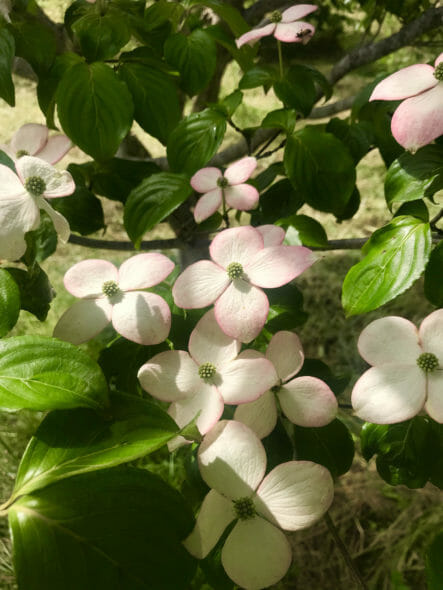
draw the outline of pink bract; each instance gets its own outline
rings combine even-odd
[[[65,287],[71,294],[81,299],[63,314],[54,329],[54,336],[77,345],[90,339],[99,334],[111,321],[116,331],[127,339],[143,345],[158,344],[166,339],[170,331],[171,315],[169,307],[163,298],[153,293],[142,291],[163,281],[173,271],[174,263],[162,254],[149,253],[137,255],[125,261],[119,269],[106,260],[92,259],[79,262],[68,270],[64,278]]]
[[[421,147],[428,144],[443,134],[443,53],[436,58],[434,67],[427,64],[417,64],[404,68],[382,80],[373,90],[370,100],[398,100],[405,99],[395,110],[391,123],[391,130],[396,141],[406,149],[414,152]]]
[[[287,42],[296,42],[306,44],[311,38],[315,31],[315,27],[309,23],[300,21],[300,19],[317,10],[318,6],[310,4],[297,4],[285,10],[281,13],[274,11],[271,16],[271,23],[262,27],[252,30],[244,34],[235,41],[238,48],[247,43],[252,44],[264,36],[272,35],[280,41]]]
[[[316,261],[311,250],[301,246],[286,246],[278,245],[265,247],[262,233],[250,226],[225,229],[215,237],[210,246],[210,255],[213,261],[203,260],[189,266],[178,278],[173,288],[174,301],[180,307],[187,309],[205,307],[215,303],[215,317],[222,330],[228,335],[243,342],[249,342],[258,335],[265,324],[269,308],[269,302],[262,288],[276,288],[288,283]],[[279,237],[274,236],[271,240],[278,241]],[[269,236],[269,227],[266,231]]]
[[[361,355],[372,367],[363,374],[354,386],[352,394],[352,404],[356,415],[368,422],[379,424],[389,424],[401,422],[411,419],[424,409],[435,421],[443,424],[443,309],[438,309],[425,318],[418,329],[406,319],[395,316],[390,316],[376,320],[368,325],[359,336],[358,347]]]
[[[9,143],[10,144],[0,145],[0,149],[4,151],[14,160],[15,160],[25,155],[34,156],[46,161],[50,164],[54,164],[60,160],[69,150],[73,145],[66,135],[60,134],[49,136],[48,129],[45,125],[29,123],[24,125],[14,133]]]
[[[199,448],[198,459],[201,476],[211,489],[204,499],[194,529],[183,544],[192,555],[200,559],[204,558],[216,544],[228,525],[236,521],[224,544],[221,556],[223,567],[230,578],[241,587],[251,590],[259,590],[275,584],[286,574],[292,559],[292,551],[284,531],[294,531],[308,527],[321,518],[331,505],[333,497],[333,481],[328,469],[309,461],[291,461],[277,466],[265,476],[266,468],[266,455],[262,443],[248,427],[236,421],[221,421],[206,435]]]

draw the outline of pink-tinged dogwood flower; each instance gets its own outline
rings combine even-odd
[[[81,299],[68,309],[61,317],[54,330],[55,337],[77,344],[87,341],[99,334],[110,322],[118,333],[127,339],[140,344],[147,345],[158,344],[166,339],[170,331],[171,315],[169,307],[163,298],[156,294],[141,290],[152,287],[163,281],[173,271],[174,263],[162,254],[147,253],[134,256],[125,261],[118,270],[111,262],[98,259],[85,260],[76,264],[67,271],[64,278],[64,285],[71,294]]]
[[[252,157],[246,157],[230,165],[223,174],[218,168],[212,167],[204,168],[196,172],[192,177],[190,182],[193,189],[203,195],[199,200],[194,211],[194,219],[199,223],[211,216],[221,206],[223,201],[230,207],[239,210],[250,210],[257,206],[259,194],[256,188],[245,183],[250,177],[257,165],[256,159]]]
[[[272,246],[278,246],[282,245],[285,237],[285,233],[284,229],[278,226],[271,224],[267,224],[254,228],[260,232],[263,238],[265,247]]]
[[[271,389],[254,402],[240,406],[236,410],[233,418],[245,424],[255,432],[259,438],[263,438],[270,434],[275,427],[277,420],[277,411],[276,396],[283,413],[292,423],[305,427],[319,427],[327,425],[336,417],[338,406],[336,398],[327,384],[318,378],[309,376],[293,377],[301,370],[304,359],[304,355],[301,343],[297,335],[289,331],[279,331],[272,338],[267,348],[266,358],[272,362],[276,370],[277,378]],[[261,354],[253,350],[254,356]]]
[[[198,450],[198,460],[201,476],[211,489],[204,499],[194,529],[183,544],[193,556],[202,559],[210,552],[230,524],[236,521],[224,544],[221,555],[222,564],[228,576],[243,589],[259,590],[277,583],[286,573],[292,561],[292,550],[284,531],[292,531],[307,528],[321,518],[330,507],[333,497],[333,481],[328,469],[309,461],[292,461],[279,465],[266,475],[266,455],[262,443],[248,427],[236,421],[221,421],[206,435]]]
[[[14,160],[26,155],[40,158],[51,164],[58,162],[69,150],[73,146],[67,135],[59,134],[48,137],[48,129],[45,125],[37,124],[25,124],[15,132],[8,144],[0,145],[0,149],[2,150]]]
[[[443,52],[435,59],[435,68],[427,64],[417,64],[404,68],[382,80],[373,90],[370,100],[398,100],[405,99],[394,112],[391,123],[391,130],[396,141],[406,149],[414,152],[443,134]]]
[[[262,233],[250,226],[225,229],[215,237],[210,246],[210,255],[213,261],[205,260],[199,261],[186,268],[176,281],[173,288],[174,301],[180,307],[188,309],[205,307],[215,302],[215,317],[220,327],[226,334],[243,342],[249,342],[258,335],[265,324],[269,309],[269,302],[262,288],[274,288],[282,286],[292,280],[315,262],[315,258],[311,250],[301,246],[275,246],[265,247]]]
[[[17,260],[26,252],[26,245],[24,234],[29,231],[37,228],[40,222],[40,209],[44,210],[50,217],[59,236],[62,241],[67,241],[70,233],[69,224],[63,216],[52,208],[45,199],[68,196],[75,191],[75,184],[68,171],[59,171],[41,159],[28,156],[24,156],[15,162],[17,174],[8,167],[0,164],[0,257],[10,260]]]
[[[315,27],[309,23],[298,20],[317,10],[318,6],[310,4],[297,4],[281,12],[277,10],[272,12],[269,19],[271,23],[262,27],[254,29],[242,35],[235,41],[238,48],[247,43],[251,44],[263,37],[273,35],[277,40],[289,43],[296,42],[306,44],[311,38],[315,31]]]
[[[373,321],[361,333],[358,344],[360,354],[372,367],[362,375],[355,385],[352,394],[352,404],[357,416],[366,421],[377,424],[390,424],[406,421],[424,410],[436,421],[443,424],[443,308],[435,311],[425,318],[418,329],[409,321],[401,317],[391,316]]]
[[[275,371],[271,363],[264,358],[252,359],[238,358],[238,354],[240,346],[239,342],[223,333],[215,320],[214,311],[210,310],[200,320],[191,334],[189,342],[189,353],[182,351],[168,351],[157,354],[140,368],[138,375],[142,387],[154,397],[163,401],[172,402],[168,412],[181,428],[190,422],[198,415],[196,425],[203,435],[218,421],[223,412],[224,404],[242,404],[256,399],[274,383],[276,378]]]

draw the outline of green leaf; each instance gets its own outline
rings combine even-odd
[[[40,212],[40,224],[37,229],[26,233],[25,238],[27,245],[27,249],[23,259],[26,265],[29,267],[33,266],[35,261],[41,262],[53,254],[56,250],[58,238],[52,220],[46,212]]]
[[[387,225],[377,230],[363,247],[364,259],[352,267],[345,277],[342,294],[342,303],[347,315],[353,315],[370,311],[379,307],[406,290],[421,275],[426,265],[431,249],[431,233],[429,225],[416,218],[408,216],[401,216],[395,218]]]
[[[96,165],[90,177],[91,189],[96,193],[113,200],[119,201],[124,203],[132,190],[145,178],[160,171],[160,168],[152,162],[149,162],[119,158],[112,158],[112,159]]]
[[[105,380],[97,364],[81,350],[72,344],[54,339],[40,336],[17,336],[0,342],[0,408],[9,411],[25,408],[35,410],[65,409],[78,407],[101,408],[107,403],[107,388]]]
[[[443,146],[439,145],[429,145],[424,147],[414,154],[408,152],[404,152],[392,163],[387,172],[385,180],[385,196],[389,209],[392,210],[392,204],[396,202],[407,202],[428,197],[432,197],[434,193],[443,188]]]
[[[266,329],[273,334],[280,330],[291,330],[304,324],[308,317],[306,313],[303,309],[303,295],[295,285],[289,284],[282,287],[272,289],[267,293],[270,305],[269,312],[266,324]]]
[[[265,192],[260,195],[259,204],[259,212],[253,212],[254,225],[261,223],[275,223],[281,219],[286,218],[288,215],[295,214],[304,202],[303,198],[300,194],[293,186],[289,180],[285,178],[276,182]],[[260,214],[259,220],[257,220],[258,214]]]
[[[214,156],[221,144],[226,130],[226,119],[218,112],[212,109],[206,109],[201,112],[192,114],[184,118],[170,134],[167,146],[167,152],[168,160],[172,170],[176,172],[184,172],[191,175],[204,166]]]
[[[262,127],[271,128],[278,128],[283,130],[287,134],[291,134],[294,130],[296,122],[296,111],[292,109],[279,109],[270,112],[266,115],[261,124]]]
[[[255,88],[261,86],[268,88],[272,85],[277,76],[277,72],[269,66],[258,66],[258,65],[251,68],[244,74],[239,83],[239,89],[248,89]]]
[[[21,308],[35,315],[40,321],[44,321],[48,314],[50,307],[50,303],[54,297],[54,291],[44,270],[36,263],[27,271],[17,268],[8,268],[8,272],[11,274],[19,288],[21,304]]]
[[[133,108],[131,96],[125,84],[119,80],[113,70],[99,61],[91,64],[84,63],[73,66],[65,73],[58,87],[56,98],[59,119],[65,133],[86,153],[99,160],[104,160],[113,156],[121,142],[128,132],[132,123]]]
[[[2,164],[8,167],[16,173],[16,169],[13,160],[2,150],[0,150],[0,164]]]
[[[336,419],[327,425],[322,427],[314,427],[306,428],[299,426],[294,426],[294,441],[297,460],[309,460],[324,466],[329,470],[334,478],[344,474],[350,469],[354,455],[354,443],[351,434],[346,426],[340,420]]]
[[[399,102],[385,101],[375,101],[366,104],[359,110],[358,117],[359,121],[367,124],[373,133],[375,145],[379,148],[380,153],[387,167],[405,150],[396,141],[393,137],[391,130],[391,122],[392,116]]]
[[[14,84],[12,78],[12,68],[15,51],[15,41],[13,36],[5,26],[0,24],[0,97],[6,101],[11,107],[15,106],[15,93]]]
[[[8,271],[0,268],[0,338],[6,335],[14,326],[18,320],[20,309],[20,295],[18,286]]]
[[[12,535],[15,567],[19,588],[29,590],[63,589],[68,590],[187,590],[194,573],[196,562],[183,547],[182,540],[192,531],[193,517],[180,495],[158,477],[145,470],[126,468],[115,468],[79,475],[59,482],[21,498],[9,509],[9,519]]]
[[[290,226],[296,229],[299,235],[300,241],[303,245],[310,247],[322,247],[326,245],[328,241],[326,233],[322,225],[317,220],[305,215],[294,215],[281,221],[281,225],[284,227]]]
[[[22,12],[18,18],[13,23],[12,28],[15,39],[16,50],[15,51],[16,55],[25,59],[32,67],[38,76],[42,75],[51,67],[56,55],[56,40],[54,32],[45,24],[36,17],[27,12]]]
[[[288,138],[285,150],[284,163],[287,175],[296,189],[308,204],[317,210],[334,213],[337,217],[345,209],[353,193],[356,178],[354,162],[349,152],[344,144],[332,134],[324,132],[318,126],[307,126]]]
[[[12,498],[27,494],[63,479],[79,474],[120,465],[156,451],[178,434],[179,428],[166,412],[153,403],[138,397],[120,394],[114,394],[111,399],[111,404],[104,417],[89,409],[59,410],[51,413],[46,417],[29,443],[20,463]]]
[[[442,279],[443,259],[443,240],[434,248],[430,255],[429,260],[424,273],[424,290],[426,298],[433,304],[439,307],[443,307],[443,283]]]
[[[118,71],[119,76],[126,84],[133,98],[135,107],[134,115],[136,120],[145,131],[165,144],[181,117],[181,110],[175,80],[160,61],[144,59],[140,57],[140,61],[129,61],[137,59],[137,52],[126,54],[128,61],[124,61]]]
[[[328,365],[318,359],[309,358],[305,358],[302,367],[297,376],[314,376],[324,381],[329,386],[336,396],[343,392],[348,384],[351,376],[341,374],[337,375],[332,372]]]
[[[241,103],[243,99],[243,93],[238,89],[222,99],[215,105],[211,105],[216,109],[221,110],[221,114],[229,118],[232,116]]]
[[[109,7],[107,11],[103,14],[99,11],[92,9],[75,21],[72,25],[72,29],[78,40],[82,53],[88,61],[94,61],[110,59],[119,52],[119,50],[130,40],[130,32],[125,19],[125,15],[120,11]]]
[[[152,31],[172,22],[176,26],[179,22],[183,14],[185,9],[183,5],[174,2],[170,2],[167,0],[158,0],[153,4],[146,8],[144,15],[145,26],[147,31]]]
[[[394,217],[402,215],[409,215],[417,218],[425,222],[429,222],[429,212],[427,207],[423,200],[420,199],[403,203],[396,211]]]
[[[168,63],[179,71],[181,76],[180,83],[181,88],[190,96],[193,96],[205,88],[210,81],[215,71],[216,63],[216,45],[211,36],[202,29],[195,29],[188,35],[179,32],[169,37],[164,46],[164,51],[165,57]]]
[[[348,124],[345,120],[335,117],[329,121],[326,127],[326,131],[332,133],[346,145],[352,155],[355,165],[368,153],[371,148],[371,138],[368,133],[367,128],[364,124],[360,123]]]
[[[131,240],[138,246],[144,234],[162,221],[190,196],[192,189],[186,176],[167,172],[163,172],[149,177],[131,192],[125,205],[124,216],[124,225]]]
[[[443,554],[443,532],[436,535],[428,549],[426,557],[426,574],[428,586],[428,590],[440,590],[443,586],[443,562],[442,558]]]
[[[191,5],[197,4],[202,6],[206,6],[216,13],[219,17],[227,23],[235,37],[238,37],[249,30],[250,26],[235,7],[222,0],[191,0]]]
[[[286,107],[294,109],[303,115],[308,116],[312,109],[317,99],[317,92],[311,72],[311,68],[301,65],[296,65],[290,67],[283,78],[274,82],[274,91],[276,95],[283,103]]]

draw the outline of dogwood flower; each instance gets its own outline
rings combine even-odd
[[[311,38],[315,31],[315,27],[309,23],[298,20],[317,10],[318,6],[310,4],[297,4],[281,12],[277,10],[273,11],[270,15],[270,23],[262,27],[254,29],[242,35],[235,41],[238,48],[247,43],[252,44],[261,38],[272,34],[277,40],[289,43],[296,42],[306,44]]]
[[[45,125],[37,124],[25,124],[14,133],[9,143],[0,145],[0,149],[4,151],[10,157],[15,160],[25,155],[34,156],[44,160],[50,164],[54,164],[60,160],[67,152],[73,146],[67,135],[59,134],[48,137],[48,129]]]
[[[221,205],[224,200],[229,207],[240,210],[250,210],[257,206],[259,194],[256,188],[244,182],[250,178],[257,165],[257,160],[252,157],[246,157],[228,166],[224,174],[216,167],[206,167],[196,172],[192,177],[190,182],[195,191],[204,194],[199,200],[194,211],[194,219],[199,223],[211,216]]]
[[[427,316],[418,329],[408,320],[395,316],[390,316],[373,321],[362,332],[358,341],[359,354],[373,366],[362,375],[353,388],[352,403],[356,415],[369,422],[377,424],[391,424],[408,420],[424,410],[437,422],[443,423],[443,309],[439,309]]]
[[[211,429],[223,413],[224,404],[242,404],[256,399],[274,383],[276,378],[275,371],[271,363],[264,358],[246,359],[238,357],[240,343],[222,332],[214,317],[214,310],[210,310],[200,320],[192,332],[189,341],[189,353],[184,351],[168,351],[157,354],[141,367],[137,375],[142,387],[154,397],[163,401],[172,402],[168,412],[180,427],[186,426],[198,414],[196,425],[203,435]]]
[[[425,64],[416,64],[404,68],[382,80],[374,89],[369,100],[398,100],[405,99],[395,110],[391,123],[391,130],[396,141],[406,149],[414,152],[443,134],[443,52],[435,59],[435,67]]]
[[[71,294],[81,299],[68,309],[62,316],[55,327],[54,332],[55,337],[77,344],[87,341],[99,334],[110,321],[115,330],[128,340],[145,345],[158,344],[166,339],[170,331],[171,315],[169,307],[163,298],[156,294],[142,291],[163,281],[173,271],[174,263],[162,254],[148,253],[134,256],[125,261],[118,270],[111,262],[98,259],[85,260],[76,264],[67,271],[64,278],[64,285]]]
[[[263,438],[272,432],[277,422],[277,413],[276,396],[283,413],[294,424],[305,427],[320,427],[329,424],[336,416],[338,408],[336,397],[325,382],[315,377],[305,376],[293,378],[301,369],[304,361],[304,355],[301,343],[297,335],[289,331],[279,331],[272,338],[267,348],[266,358],[272,362],[276,370],[277,378],[271,389],[255,401],[238,407],[234,415],[234,419],[244,423],[254,431],[259,438]],[[261,354],[253,350],[254,356]]]
[[[174,301],[180,307],[187,309],[205,307],[215,302],[215,317],[220,327],[226,334],[243,342],[249,342],[258,335],[265,324],[269,308],[269,302],[266,295],[261,288],[272,288],[279,287],[289,282],[314,263],[315,258],[311,250],[301,246],[286,246],[278,245],[265,247],[262,233],[251,226],[244,226],[224,230],[215,237],[210,246],[210,254],[212,261],[202,260],[190,265],[177,279],[173,288]]]
[[[75,189],[75,184],[68,171],[59,171],[39,158],[24,156],[15,162],[17,174],[7,166],[0,164],[0,257],[10,260],[18,260],[26,251],[25,233],[37,228],[40,222],[40,208],[48,213],[61,240],[66,242],[70,234],[69,224],[63,216],[52,208],[45,199],[66,196],[72,194]]]
[[[235,520],[235,525],[227,537],[221,553],[222,564],[228,576],[243,589],[259,590],[277,583],[286,573],[292,561],[292,550],[287,538],[282,530],[293,531],[306,528],[321,518],[331,505],[333,497],[333,481],[328,469],[309,461],[292,461],[278,465],[266,475],[266,455],[262,443],[248,427],[236,421],[221,421],[206,435],[198,450],[198,460],[201,476],[211,489],[204,499],[194,529],[183,544],[192,555],[200,559],[204,558],[216,544],[227,527]]]

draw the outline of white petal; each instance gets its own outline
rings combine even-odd
[[[419,329],[419,334],[422,345],[423,351],[432,353],[436,355],[439,361],[440,368],[443,368],[443,309],[438,309],[426,317],[423,321]]]
[[[264,240],[264,247],[274,246],[278,246],[282,244],[284,240],[285,236],[285,231],[280,227],[270,224],[264,224],[266,225],[257,226],[255,229],[260,232]]]
[[[224,176],[230,185],[237,185],[246,182],[250,177],[254,171],[257,166],[257,162],[256,158],[252,157],[245,157],[228,166],[224,174]]]
[[[292,550],[287,538],[282,531],[260,517],[256,517],[250,520],[239,521],[229,535],[223,548],[221,557],[223,566],[229,577],[242,588],[249,590],[259,590],[275,584],[284,577],[290,566],[292,559]]]
[[[123,291],[143,289],[151,287],[160,283],[171,273],[174,267],[174,263],[164,255],[156,253],[142,253],[134,256],[125,261],[120,267],[118,273],[118,285]]]
[[[15,261],[21,258],[26,251],[27,245],[22,231],[18,230],[13,230],[9,233],[5,232],[0,233],[0,258],[11,261]]]
[[[11,235],[15,233],[20,234],[37,228],[40,221],[40,215],[38,206],[34,199],[24,190],[20,193],[12,194],[8,197],[6,194],[0,195],[0,235]]]
[[[213,308],[201,318],[190,335],[189,344],[189,352],[198,365],[208,362],[213,363],[217,368],[221,364],[234,359],[237,355],[241,346],[240,342],[226,335],[221,329],[216,321]]]
[[[204,499],[199,512],[194,529],[189,536],[185,539],[183,543],[186,549],[196,558],[201,559],[206,557],[216,544],[226,528],[235,519],[235,514],[232,502],[224,497],[215,490],[210,490]]]
[[[261,439],[269,435],[273,430],[277,422],[277,408],[273,391],[267,391],[254,402],[239,405],[234,414],[234,420],[244,423],[247,426]]]
[[[48,133],[48,129],[45,125],[29,123],[22,126],[13,136],[10,143],[11,149],[14,154],[14,157],[17,157],[17,152],[21,151],[25,151],[30,155],[34,155],[44,147],[47,141]]]
[[[245,272],[251,283],[257,286],[265,288],[276,288],[288,283],[303,272],[314,263],[317,259],[312,251],[302,246],[273,246],[265,248],[256,254],[250,261],[245,268]]]
[[[206,167],[198,171],[191,177],[190,184],[194,190],[200,193],[205,193],[217,188],[217,181],[223,176],[221,171],[217,168],[213,167]]]
[[[294,424],[305,427],[320,427],[329,424],[336,416],[338,408],[338,404],[336,398],[328,385],[318,378],[306,376],[293,379],[282,387],[277,394],[283,412]]]
[[[62,134],[57,134],[49,137],[47,142],[35,155],[39,158],[44,160],[50,164],[54,164],[58,162],[69,150],[72,146],[70,139],[66,136]]]
[[[214,380],[226,404],[240,404],[254,401],[258,398],[274,385],[275,385],[278,379],[274,368],[271,362],[264,358],[250,359],[243,358],[233,360],[223,365],[220,369],[218,375],[221,380]]]
[[[199,199],[195,207],[194,212],[194,216],[196,223],[200,223],[215,213],[222,203],[222,191],[220,188],[216,188],[202,195]]]
[[[218,423],[205,437],[198,450],[198,459],[201,475],[207,484],[229,498],[236,499],[251,495],[258,486],[264,476],[266,467],[266,454],[262,443],[252,431],[240,422],[224,420]]]
[[[434,76],[434,68],[426,64],[416,64],[404,68],[386,78],[377,84],[373,91],[369,100],[399,100],[414,96],[437,85],[438,82]]]
[[[266,352],[266,358],[272,362],[277,372],[278,377],[284,382],[294,376],[302,367],[304,360],[304,355],[302,345],[299,338],[294,332],[286,331],[278,331],[271,339]]]
[[[358,342],[358,348],[361,356],[371,365],[382,365],[388,363],[411,364],[415,364],[417,359],[422,352],[419,341],[418,331],[415,325],[411,322],[401,317],[393,316],[389,316],[371,322],[361,333]]]
[[[240,210],[245,211],[251,210],[257,206],[259,199],[259,194],[256,188],[248,184],[240,184],[233,186],[227,187],[224,191],[226,202],[229,207]]]
[[[66,243],[68,241],[70,234],[70,229],[69,224],[65,217],[57,211],[52,208],[46,200],[41,197],[37,197],[36,201],[39,207],[45,211],[48,214],[52,221],[55,229],[58,235],[62,242]]]
[[[441,424],[443,423],[443,370],[441,369],[428,374],[427,381],[427,389],[428,391],[427,400],[425,404],[425,409],[431,418],[432,418],[437,422]]]
[[[331,474],[325,467],[309,461],[292,461],[278,465],[264,479],[257,491],[256,505],[258,513],[283,529],[292,531],[305,528],[311,525],[321,518],[329,508],[333,499],[334,486]]]
[[[309,23],[301,21],[287,23],[283,22],[277,24],[276,29],[274,34],[275,38],[283,42],[293,43],[292,42],[305,44],[309,41],[315,32],[315,27]]]
[[[226,272],[219,266],[208,260],[201,260],[186,268],[177,279],[173,287],[172,292],[175,304],[180,307],[187,309],[205,307],[212,304],[223,292],[229,284],[230,280]]]
[[[53,336],[60,339],[76,344],[80,344],[93,338],[101,332],[106,326],[110,322],[112,307],[106,299],[89,299],[87,300],[81,300],[75,303],[62,315],[54,329]]]
[[[168,305],[164,299],[157,294],[139,291],[131,291],[123,293],[122,299],[113,305],[112,318],[112,323],[116,331],[127,339],[140,344],[147,345],[157,344],[164,341],[167,337],[169,333],[171,324],[171,313]]]
[[[40,177],[45,183],[46,187],[42,196],[46,198],[62,197],[72,194],[75,190],[75,184],[72,177],[68,171],[59,171],[50,164],[39,158],[28,156],[22,156],[16,163],[16,168],[20,178],[24,184],[29,177]]]
[[[310,14],[318,9],[318,5],[306,4],[297,4],[283,11],[282,16],[282,21],[280,22],[286,23],[298,20]]]
[[[111,263],[107,261],[99,259],[88,259],[80,262],[71,267],[66,273],[64,277],[64,283],[65,287],[72,295],[82,298],[97,298],[103,296],[102,288],[104,283],[108,281],[118,282],[118,272],[116,267]]]
[[[196,424],[199,432],[203,435],[210,431],[218,421],[223,413],[224,405],[223,400],[215,387],[208,384],[204,384],[191,396],[186,399],[177,401],[172,404],[168,411],[169,414],[182,429],[193,420],[197,417]]]
[[[236,40],[236,44],[238,48],[245,44],[249,43],[251,44],[255,42],[261,38],[265,36],[271,35],[274,31],[276,26],[274,22],[259,28],[254,29],[242,35]]]
[[[170,402],[189,397],[202,386],[202,382],[198,374],[198,367],[186,351],[165,351],[154,356],[146,363],[141,366],[138,373],[138,378],[143,389],[158,399],[163,401]]]
[[[245,226],[227,229],[221,232],[215,237],[210,246],[210,255],[213,260],[222,267],[226,269],[230,263],[235,262],[245,265],[249,263],[252,257],[265,247],[262,235],[256,229],[251,226]]]
[[[357,416],[366,421],[377,424],[389,424],[406,421],[419,413],[423,407],[426,395],[426,374],[416,366],[389,364],[378,367],[374,367],[365,372],[355,384],[352,393],[352,405]]]

